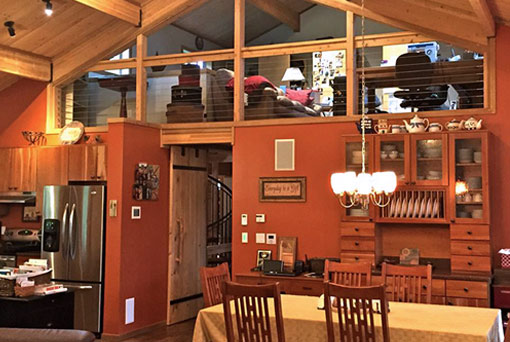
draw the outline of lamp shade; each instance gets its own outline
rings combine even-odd
[[[330,179],[331,187],[333,191],[336,195],[342,194],[344,191],[344,173],[335,173],[333,174],[332,174]]]
[[[359,173],[357,177],[356,182],[356,186],[359,194],[362,195],[369,195],[372,191],[372,175],[367,173]]]
[[[376,194],[381,194],[385,189],[385,177],[386,179],[384,172],[375,172],[372,177],[372,183],[373,189]]]
[[[343,178],[343,185],[344,191],[350,194],[354,194],[355,193],[357,188],[356,177],[356,173],[352,171],[348,171],[350,172],[345,172]]]
[[[303,74],[299,68],[295,67],[290,67],[288,68],[287,68],[284,75],[282,79],[282,81],[301,81],[305,80],[305,78]]]
[[[383,190],[386,194],[390,194],[394,192],[397,186],[397,177],[395,173],[391,171],[386,171],[388,172],[382,172],[383,176],[382,175],[383,183]]]

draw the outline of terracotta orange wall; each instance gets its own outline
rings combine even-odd
[[[233,274],[248,271],[255,266],[257,249],[270,249],[276,254],[276,248],[268,245],[256,245],[255,240],[255,232],[275,233],[279,236],[298,236],[298,259],[304,259],[304,255],[321,257],[338,256],[340,251],[339,226],[340,228],[339,206],[330,189],[329,176],[340,164],[340,135],[357,132],[353,123],[257,127],[241,127],[235,129],[235,143],[233,150]],[[510,27],[499,27],[497,37],[497,114],[484,116],[484,126],[493,133],[490,164],[492,209],[492,236],[495,265],[499,267],[497,252],[501,247],[510,247],[510,209],[508,202],[510,191],[510,157],[510,118],[507,113],[510,108],[510,97],[507,93],[510,88],[510,60],[507,55],[510,48]],[[307,176],[307,203],[259,203],[258,198],[258,179],[262,176]],[[274,172],[274,139],[294,138],[296,142],[295,151],[295,172]],[[266,213],[266,224],[255,224],[256,213]],[[249,224],[246,228],[240,225],[240,216],[244,213],[249,214]],[[244,230],[249,232],[249,244],[241,244],[241,234]]]
[[[118,201],[119,212],[117,217],[107,219],[105,300],[104,317],[104,332],[108,335],[120,335],[161,322],[166,320],[168,240],[168,175],[169,155],[168,150],[160,148],[160,130],[129,124],[109,124],[108,162],[108,199],[114,199]],[[135,167],[139,163],[146,163],[160,165],[160,188],[158,201],[136,201],[131,198]],[[125,299],[135,297],[135,323],[124,325],[125,309]],[[138,220],[131,220],[131,206],[142,206],[142,218]]]

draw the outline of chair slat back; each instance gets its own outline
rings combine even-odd
[[[377,334],[374,319],[374,314],[381,314],[382,331],[383,341],[389,342],[388,309],[384,285],[364,287],[355,287],[339,285],[325,281],[324,288],[326,318],[327,328],[328,342],[375,342]],[[338,339],[335,341],[335,332],[333,318],[333,309],[331,297],[334,297],[337,307],[338,320],[339,324]],[[378,312],[376,310],[377,302],[374,301],[379,301]]]
[[[371,286],[371,278],[372,274],[371,263],[367,262],[353,263],[341,263],[330,261],[326,259],[324,270],[324,280],[336,284],[350,286]]]
[[[222,303],[221,284],[226,281],[230,281],[230,276],[228,263],[223,263],[216,267],[201,267],[200,270],[201,283],[204,300],[205,307],[210,307]]]
[[[239,284],[228,281],[222,284],[223,303],[227,338],[227,342],[272,342],[272,328],[270,322],[270,315],[269,311],[268,298],[273,298],[274,304],[276,327],[278,342],[285,342],[279,283],[264,285],[247,285]],[[235,338],[231,308],[231,301],[234,301],[234,305],[237,329],[237,341]]]
[[[431,304],[432,284],[432,265],[411,266],[395,265],[384,263],[382,265],[382,275],[384,283],[390,290],[390,300],[394,301],[414,303],[423,303],[423,295],[425,295],[425,303]]]

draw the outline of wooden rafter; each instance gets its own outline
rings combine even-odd
[[[488,5],[486,0],[470,0],[470,3],[473,8],[474,12],[478,15],[479,21],[486,33],[490,37],[495,37],[496,27],[494,18]]]
[[[98,31],[95,35],[79,46],[64,54],[54,59],[54,85],[61,85],[66,83],[79,76],[102,59],[112,56],[133,44],[139,34],[143,34],[148,35],[194,10],[207,2],[208,0],[153,0],[142,6],[143,18],[142,27],[138,28],[134,27],[126,27],[126,24],[122,22],[117,22],[107,26]]]
[[[476,51],[482,52],[486,50],[487,46],[487,37],[476,22],[460,18],[453,18],[445,13],[434,9],[434,7],[421,6],[398,0],[365,0],[365,7],[364,14],[367,18],[398,28],[418,32],[443,41]],[[360,0],[351,1],[345,0],[307,0],[307,1],[343,11],[351,11],[357,15],[362,15],[363,11],[358,3]]]
[[[48,58],[38,55],[32,54],[19,50],[4,46],[0,46],[0,71],[6,73],[46,82],[50,81],[52,76],[51,67],[51,62]]]
[[[234,82],[234,121],[244,121],[244,83],[245,65],[241,50],[244,48],[245,40],[245,0],[234,0],[234,75],[235,73]]]
[[[140,121],[146,121],[147,117],[147,73],[146,69],[143,65],[143,61],[147,54],[147,37],[142,34],[137,37],[137,43],[136,50],[137,48],[136,67],[136,119]]]
[[[73,0],[82,4],[117,18],[134,25],[137,26],[141,25],[141,9],[139,5],[136,5],[125,0]]]
[[[288,26],[293,29],[294,32],[299,32],[300,28],[300,14],[287,6],[283,5],[282,3],[277,0],[268,1],[266,0],[250,0],[250,2],[261,10],[272,16]]]

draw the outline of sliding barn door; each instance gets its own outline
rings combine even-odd
[[[173,146],[170,151],[170,208],[169,247],[169,278],[167,324],[173,324],[194,317],[203,306],[203,301],[199,273],[199,268],[206,263],[206,223],[207,163],[206,151],[194,148]]]

